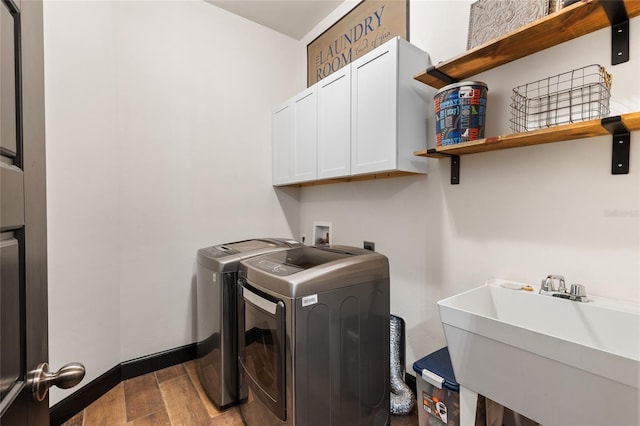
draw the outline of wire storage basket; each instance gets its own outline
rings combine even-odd
[[[513,89],[511,108],[511,130],[516,133],[530,131],[558,125],[577,122],[605,117],[609,115],[609,105],[612,77],[601,65],[589,65],[578,69],[519,86]]]

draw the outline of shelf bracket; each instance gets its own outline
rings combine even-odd
[[[451,155],[451,179],[450,183],[451,185],[455,185],[459,184],[460,178],[459,173],[460,175],[460,157],[457,155]]]
[[[630,133],[622,121],[620,116],[602,118],[601,125],[613,135],[612,142],[612,154],[611,173],[614,175],[629,173],[630,143]]]
[[[451,179],[450,183],[453,185],[459,184],[460,178],[460,157],[457,155],[447,153],[439,152],[435,148],[431,148],[427,150],[427,154],[431,154],[433,156],[442,158],[447,157],[451,159]]]
[[[431,67],[427,68],[426,73],[438,79],[448,85],[448,84],[452,84],[458,82],[458,80],[454,78],[453,78],[437,69],[436,66],[429,66]]]
[[[629,18],[623,0],[609,0],[601,2],[609,20],[611,26],[612,34],[611,38],[612,42],[611,47],[611,61],[612,65],[616,65],[629,61],[629,52],[630,48],[629,39]]]

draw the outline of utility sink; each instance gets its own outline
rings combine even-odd
[[[536,286],[530,291],[519,290],[525,284],[493,279],[482,286],[440,301],[438,305],[456,379],[461,389],[461,426],[473,425],[475,404],[478,393],[544,425],[640,425],[640,305],[590,296],[587,302],[578,302],[539,294]]]

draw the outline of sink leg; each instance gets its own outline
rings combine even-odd
[[[478,397],[478,393],[475,392],[460,385],[459,389],[460,403],[460,426],[474,426],[476,418],[476,410]]]

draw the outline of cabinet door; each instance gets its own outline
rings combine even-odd
[[[293,178],[294,182],[302,182],[312,180],[316,178],[317,162],[317,97],[316,86],[314,85],[296,96],[293,101],[294,113],[294,174]]]
[[[352,175],[390,170],[396,169],[397,90],[397,41],[384,44],[382,49],[377,49],[353,62],[351,69],[352,76],[351,171]]]
[[[281,185],[293,182],[293,170],[294,160],[293,156],[294,150],[294,108],[291,102],[282,105],[273,112],[272,121],[272,159],[273,185]]]
[[[347,66],[318,83],[318,178],[329,178],[346,176],[350,175],[351,112],[351,67]]]

